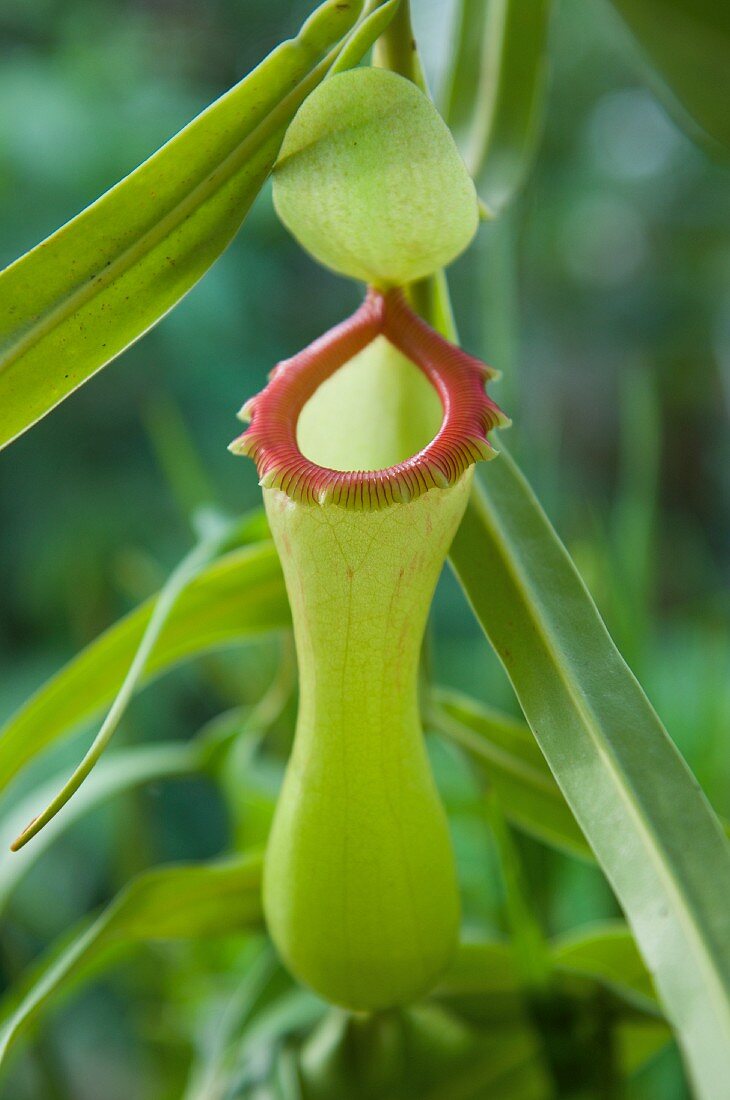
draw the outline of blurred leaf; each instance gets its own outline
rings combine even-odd
[[[521,984],[530,995],[541,996],[547,992],[550,978],[550,961],[545,937],[531,897],[525,874],[522,858],[517,848],[512,831],[506,821],[497,795],[492,791],[487,794],[487,819],[495,848],[503,893],[502,910]]]
[[[503,1023],[495,1022],[483,1029],[469,1028],[471,1044],[459,1050],[459,1035],[450,1036],[447,1029],[442,1040],[444,1051],[433,1051],[435,1038],[426,1033],[421,1040],[423,1047],[411,1051],[411,1072],[420,1085],[412,1093],[414,1100],[477,1100],[484,1097],[498,1097],[502,1100],[550,1100],[554,1092],[544,1066],[544,1054],[538,1037],[527,1018],[513,1022]]]
[[[680,105],[679,120],[686,124],[689,118],[703,132],[726,150],[730,149],[730,6],[725,2],[715,0],[613,0],[613,4],[620,13],[671,95],[671,105]],[[689,126],[690,137],[698,137],[696,126]]]
[[[651,980],[626,925],[616,921],[566,935],[551,943],[551,961],[554,968],[552,986],[559,999],[574,996],[573,983],[566,984],[559,979],[579,977],[595,984],[595,993],[602,987],[618,995],[617,1010],[624,1001],[630,1006],[624,1014],[617,1015],[611,1027],[623,1073],[628,1076],[646,1063],[671,1039],[671,1031],[665,1022],[657,1018],[658,1008]],[[525,993],[521,985],[511,944],[498,941],[479,941],[460,945],[454,962],[433,995],[456,1012],[486,1027],[519,1021],[525,1017]],[[590,989],[579,994],[584,998]]]
[[[474,1100],[492,1096],[517,1100],[547,1100],[550,1095],[542,1059],[542,1051],[533,1027],[524,1015],[508,1021],[498,1020],[488,1027],[474,1027],[441,1004],[428,1003],[407,1007],[400,1011],[362,1018],[331,1010],[304,1045],[299,1058],[299,1072],[306,1100],[373,1100],[378,1097],[401,1100]]]
[[[297,987],[267,1004],[255,1017],[243,1032],[237,1052],[237,1064],[244,1065],[250,1061],[257,1061],[263,1048],[269,1044],[279,1042],[283,1036],[296,1032],[309,1031],[320,1018],[328,1006],[308,989]]]
[[[192,582],[224,550],[236,544],[241,522],[226,520],[214,513],[210,514],[204,511],[197,517],[200,539],[170,574],[157,595],[147,624],[114,700],[90,746],[70,777],[63,783],[41,812],[33,817],[11,844],[12,851],[18,851],[43,829],[67,803],[87,778],[107,748],[145,674],[150,657],[182,593]]]
[[[614,594],[614,620],[618,621],[620,646],[628,659],[641,661],[649,637],[658,500],[658,493],[662,447],[661,412],[656,384],[647,371],[635,368],[620,375],[620,478],[612,518],[612,543],[617,575],[612,587]]]
[[[532,163],[540,135],[547,80],[547,41],[552,0],[462,0],[459,31],[452,61],[446,108],[446,120],[454,127],[479,194],[493,213],[498,213],[508,205],[523,183]]]
[[[646,968],[628,928],[622,921],[612,921],[586,929],[579,929],[552,942],[551,955],[554,966],[560,970],[579,974],[596,980],[636,1003],[643,1011],[657,1008],[657,997],[651,977]]]
[[[422,1095],[419,1100],[475,1100],[488,1096],[499,1096],[500,1100],[552,1100],[554,1090],[543,1066],[538,1042],[525,1033],[513,1033],[505,1035],[495,1034],[495,1046],[487,1045],[478,1068],[473,1068],[461,1075],[457,1074],[444,1085]]]
[[[217,493],[207,474],[179,407],[170,395],[161,391],[148,402],[143,412],[145,425],[154,453],[171,495],[183,516],[189,521],[201,507],[216,499]]]
[[[146,745],[120,751],[101,761],[77,795],[39,835],[34,844],[0,861],[0,913],[18,882],[61,832],[87,812],[116,794],[135,786],[166,777],[187,774],[201,767],[204,757],[203,746],[197,742]],[[61,786],[66,776],[65,768],[62,774],[51,778],[40,787],[33,790],[0,822],[0,850],[4,853],[40,805],[45,805]]]
[[[586,929],[580,929],[558,938],[552,942],[552,958],[556,971],[588,978],[613,991],[642,1012],[658,1013],[659,1009],[654,986],[627,926],[622,921],[611,921]],[[628,1077],[652,1059],[672,1038],[671,1030],[663,1020],[633,1014],[614,1022],[612,1040],[622,1075]]]
[[[433,706],[427,707],[426,720],[435,729],[473,756],[482,766],[490,784],[499,797],[502,811],[509,822],[520,830],[557,849],[592,862],[595,857],[528,726],[462,693],[436,686],[432,691]],[[730,839],[730,822],[720,816],[720,825]]]
[[[586,998],[602,988],[610,990],[620,998],[612,1008],[619,1010],[613,1022],[613,1033],[622,1067],[627,1074],[636,1071],[672,1038],[668,1026],[657,1018],[658,1008],[651,981],[626,925],[617,921],[576,932],[553,941],[549,948],[553,972],[551,987],[564,1009],[564,997],[575,997],[574,980],[578,976],[590,984],[579,993],[583,1012]],[[479,941],[460,945],[454,962],[433,995],[459,1015],[481,1027],[514,1023],[525,1017],[525,998],[511,944],[499,941]],[[619,1009],[624,1001],[628,1006],[624,1015]],[[548,990],[546,1005],[551,1003]],[[644,1018],[637,1013],[650,1013]]]
[[[435,707],[427,714],[433,725],[477,759],[499,799],[502,812],[511,824],[551,846],[586,859],[594,858],[529,728],[523,724],[486,707],[464,695],[437,687],[434,693]]]
[[[277,1056],[274,1071],[274,1081],[278,1100],[303,1100],[303,1096],[295,1052],[287,1047],[282,1047]]]
[[[508,942],[497,940],[480,940],[460,943],[455,957],[434,992],[434,996],[451,996],[473,992],[486,993],[502,993],[515,991],[518,981],[511,948]]]
[[[20,1031],[33,1020],[50,1000],[88,974],[95,963],[94,972],[117,949],[145,941],[185,939],[235,934],[258,929],[262,920],[260,893],[261,858],[258,854],[206,865],[184,865],[155,869],[135,878],[89,927],[70,943],[50,952],[50,957],[35,968],[23,993],[6,1008],[0,1028],[0,1061],[4,1057]]]
[[[480,940],[460,943],[455,958],[443,978],[429,996],[461,1021],[479,1030],[480,1034],[504,1027],[526,1027],[528,997],[509,941]]]
[[[456,0],[453,22],[453,39],[449,59],[449,66],[444,80],[442,114],[463,152],[466,153],[475,109],[475,99],[478,94],[484,48],[484,36],[488,4],[485,0]]]
[[[225,554],[201,573],[180,596],[146,665],[146,681],[177,663],[224,644],[280,629],[289,624],[289,609],[277,554],[270,541]],[[68,731],[88,719],[111,701],[125,676],[156,603],[153,597],[101,635],[42,687],[0,730],[0,789],[24,765]]]
[[[730,1075],[730,847],[717,820],[694,779],[611,640],[582,581],[521,474],[505,452],[478,481],[451,551],[451,561],[479,620],[509,674],[523,710],[573,812],[619,898],[680,1040],[700,1097],[719,1097]]]
[[[637,1072],[653,1059],[672,1039],[671,1029],[665,1023],[647,1018],[620,1020],[613,1030],[613,1040],[617,1061],[623,1076],[627,1077]]]
[[[317,86],[338,54],[335,44],[351,29],[362,4],[353,0],[327,0],[307,21],[297,37],[281,45],[247,77],[205,111],[135,171],[59,231],[5,270],[0,279],[0,447],[11,441],[157,322],[197,281],[231,241],[273,164],[286,127],[304,98]]]
[[[195,1079],[184,1094],[184,1100],[209,1100],[232,1096],[259,1097],[263,1100],[283,1100],[278,1092],[267,1087],[271,1082],[271,1064],[278,1051],[286,1049],[304,1034],[309,1034],[328,1010],[328,1006],[308,990],[293,986],[290,979],[287,983],[285,973],[280,969],[279,978],[284,977],[284,994],[276,991],[282,987],[281,981],[275,981],[272,989],[267,990],[262,1003],[256,1005],[251,1015],[229,1048],[225,1062],[217,1067],[219,1075],[216,1084],[203,1078],[201,1087],[196,1087]]]
[[[233,1051],[239,1048],[246,1026],[261,1008],[266,1005],[268,991],[277,987],[276,979],[281,977],[281,968],[270,942],[264,941],[259,946],[243,977],[231,995],[225,999],[222,1010],[218,1011],[213,1027],[209,1010],[201,1015],[200,1038],[196,1044],[197,1052],[192,1064],[183,1100],[205,1100],[225,1094]]]
[[[555,971],[589,978],[614,991],[641,1009],[655,1014],[658,1010],[657,998],[651,978],[642,960],[628,926],[623,921],[610,921],[572,932],[553,940],[549,946],[550,961]],[[521,978],[516,964],[514,947],[510,942],[495,940],[480,940],[460,944],[455,958],[434,992],[434,997],[449,998],[471,994],[493,996],[509,994],[521,988]]]

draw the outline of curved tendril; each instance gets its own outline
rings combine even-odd
[[[10,846],[12,852],[19,851],[50,822],[76,792],[90,773],[106,749],[120,723],[146,669],[151,655],[177,601],[186,587],[205,566],[223,550],[239,529],[240,521],[228,522],[220,520],[214,513],[203,512],[201,539],[171,573],[158,596],[136,652],[111,706],[91,745],[80,763],[65,784],[44,810],[31,820]]]
[[[359,310],[290,359],[280,362],[271,373],[268,386],[244,405],[238,416],[252,422],[249,428],[229,446],[232,452],[249,456],[255,461],[263,488],[278,488],[295,500],[323,505],[330,502],[347,508],[373,510],[414,499],[431,488],[444,488],[455,483],[471,464],[497,454],[486,437],[490,429],[510,423],[495,403],[485,394],[484,385],[496,372],[443,338],[412,311],[400,289],[384,293],[371,288]],[[340,471],[317,465],[302,454],[297,443],[296,428],[301,411],[320,385],[379,336],[383,336],[424,373],[439,395],[443,410],[442,425],[433,440],[417,454],[391,467],[378,470]]]

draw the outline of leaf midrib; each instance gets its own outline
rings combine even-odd
[[[689,944],[694,942],[696,953],[702,961],[702,969],[709,979],[709,987],[715,990],[713,1001],[727,1021],[726,1030],[730,1031],[730,1008],[724,982],[709,960],[715,958],[715,952],[702,933],[700,920],[698,927],[696,906],[683,904],[683,892],[669,862],[661,857],[655,829],[643,811],[641,801],[633,796],[634,784],[628,780],[625,770],[601,732],[600,723],[587,702],[577,695],[571,679],[557,660],[550,658],[571,702],[591,737],[597,752],[606,761],[619,797],[637,824],[639,835],[644,834],[647,839],[645,846],[660,878],[667,888],[667,893],[675,899],[675,912]],[[556,641],[553,645],[552,633],[533,609],[531,586],[518,562],[518,553],[497,518],[491,523],[484,500],[477,494],[473,498],[479,511],[492,531],[507,570],[513,577],[516,587],[525,597],[524,602],[537,633],[543,640],[548,654],[563,651]],[[583,586],[586,598],[593,601],[579,576],[578,581]],[[605,629],[596,612],[600,629]],[[626,672],[633,678],[633,674],[626,665]]]
[[[319,82],[320,73],[326,72],[339,50],[339,45],[328,52],[325,56],[292,90],[224,159],[152,226],[103,267],[87,277],[83,282],[56,305],[43,313],[15,341],[8,344],[0,360],[0,373],[7,371],[28,351],[43,340],[48,333],[71,317],[133,266],[136,261],[149,253],[189,216],[227,183],[254,153],[285,126],[292,112],[291,100],[297,101],[310,85]],[[95,201],[103,201],[108,192]]]

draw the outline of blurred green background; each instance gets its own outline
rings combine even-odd
[[[483,226],[477,243],[452,271],[452,292],[463,343],[505,373],[494,394],[515,421],[508,440],[581,570],[617,642],[718,810],[730,816],[729,485],[727,416],[730,403],[730,194],[727,171],[687,140],[643,81],[638,53],[613,10],[603,0],[564,0],[552,27],[552,71],[544,136],[533,176],[519,201],[499,223]],[[252,464],[227,454],[241,400],[260,388],[269,369],[353,309],[358,290],[315,266],[277,223],[266,188],[232,247],[176,310],[140,342],[0,456],[0,720],[77,650],[154,589],[191,542],[185,509],[208,496],[232,511],[252,507],[259,497]],[[312,4],[279,0],[153,0],[6,0],[0,11],[0,267],[33,245],[120,178],[295,29]],[[126,795],[71,829],[39,862],[17,893],[0,931],[0,962],[7,982],[49,942],[143,867],[161,860],[210,857],[230,843],[226,809],[218,793],[202,781],[180,780]],[[147,955],[54,1012],[31,1063],[19,1067],[4,1096],[98,1098],[102,1075],[104,1098],[177,1096],[175,1021],[159,1015],[160,981]],[[127,742],[188,737],[222,708],[259,697],[274,667],[274,643],[177,670],[136,700],[118,738]],[[486,646],[451,576],[444,577],[435,608],[435,664],[440,680],[517,713],[509,684]],[[598,871],[520,839],[533,895],[546,931],[557,932],[618,911]],[[469,917],[477,925],[494,915],[497,890],[491,856],[471,817],[453,817]],[[451,5],[434,0],[414,0],[414,16],[432,86],[439,95],[439,56]],[[669,1050],[641,1077],[635,1094],[669,1099],[686,1095],[676,1054]],[[7,797],[11,802],[59,764],[75,762],[88,740],[88,731],[23,776]],[[191,966],[189,953],[172,966]]]

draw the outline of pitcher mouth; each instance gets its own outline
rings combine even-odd
[[[497,373],[438,334],[409,308],[402,290],[382,291],[370,288],[359,310],[288,360],[283,360],[272,370],[267,387],[244,404],[238,416],[251,424],[229,447],[233,453],[247,455],[255,461],[262,487],[279,489],[295,501],[321,505],[332,504],[356,510],[375,510],[414,499],[433,488],[446,488],[456,483],[466,470],[477,461],[492,459],[497,453],[487,438],[489,430],[511,423],[485,391],[485,383]],[[444,416],[437,434],[423,449],[403,461],[383,469],[343,471],[319,465],[304,456],[297,442],[297,422],[306,403],[326,380],[379,336],[383,336],[424,374],[440,398]]]

